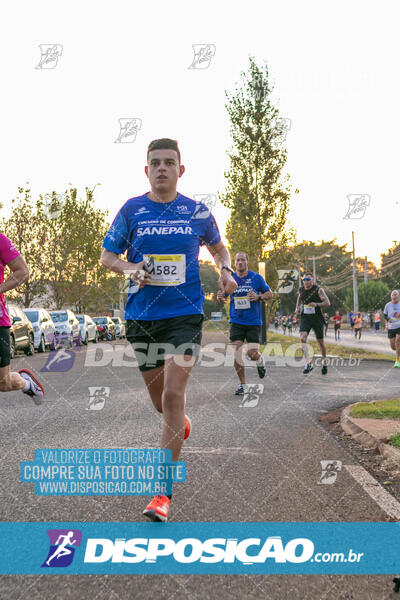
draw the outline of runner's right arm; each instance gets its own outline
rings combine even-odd
[[[300,303],[301,305],[300,298],[300,293],[298,293],[297,302],[296,300],[295,315],[296,315],[300,313]]]
[[[112,271],[120,274],[124,274],[128,277],[136,284],[140,282],[140,287],[142,287],[151,280],[151,275],[143,270],[144,261],[140,261],[139,263],[134,263],[128,262],[120,258],[118,254],[109,251],[105,249],[103,249],[100,261],[102,265]]]
[[[29,271],[26,263],[21,255],[7,263],[7,265],[10,268],[11,272],[7,278],[0,286],[0,294],[7,292],[18,287],[29,279]]]
[[[385,320],[388,322],[390,321],[388,314],[386,311],[387,311],[387,304],[384,309],[383,315]]]
[[[127,220],[123,206],[116,216],[103,242],[103,249],[100,260],[101,264],[106,268],[112,271],[120,274],[124,274],[136,284],[140,283],[141,289],[152,277],[143,270],[144,260],[137,263],[128,262],[120,258],[120,255],[125,253],[130,246],[129,239],[129,232]]]

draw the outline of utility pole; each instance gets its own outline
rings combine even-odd
[[[354,301],[353,305],[354,307],[354,312],[357,313],[359,309],[358,296],[357,274],[356,265],[355,249],[354,238],[354,230],[352,233],[352,238],[353,260],[353,291]]]
[[[264,300],[260,300],[261,308],[262,323],[261,330],[261,344],[266,344],[267,340],[267,325],[266,308]],[[258,269],[259,273],[265,281],[266,273],[266,266],[265,262],[258,262]]]
[[[364,283],[367,283],[368,279],[368,271],[367,256],[365,257],[364,274]]]
[[[313,276],[314,284],[316,284],[316,267],[315,256],[312,257],[313,265]]]

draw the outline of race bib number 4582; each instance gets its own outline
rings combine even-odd
[[[147,285],[166,286],[176,286],[185,283],[186,263],[186,254],[168,255],[162,255],[151,254],[142,256],[146,262],[152,256],[154,260],[154,270],[151,276],[151,280]]]

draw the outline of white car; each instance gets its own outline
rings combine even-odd
[[[126,330],[125,326],[120,317],[111,317],[112,320],[115,324],[115,335],[120,339],[126,337]]]
[[[74,313],[71,310],[67,309],[63,310],[50,311],[50,315],[55,325],[56,329],[55,333],[57,346],[67,344],[68,348],[74,345],[81,345],[80,325]]]
[[[86,345],[89,341],[93,341],[93,343],[98,343],[98,336],[97,325],[90,316],[77,314],[76,317],[80,325],[80,331],[82,342]]]
[[[34,335],[34,347],[40,352],[45,352],[47,346],[50,350],[54,350],[56,346],[56,329],[52,319],[48,311],[42,308],[28,308],[23,311],[33,325]]]

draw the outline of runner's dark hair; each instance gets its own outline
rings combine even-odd
[[[179,164],[181,163],[181,157],[177,141],[169,138],[162,138],[151,141],[148,147],[147,152],[147,160],[150,152],[154,150],[169,149],[173,150],[177,152]]]

